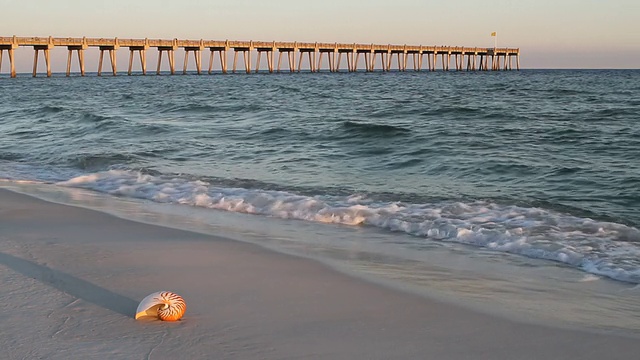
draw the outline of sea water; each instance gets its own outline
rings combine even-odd
[[[526,319],[554,319],[565,324],[640,333],[640,88],[640,70],[525,70],[508,72],[392,72],[96,77],[0,78],[0,177],[3,186],[62,202],[91,207],[146,221],[213,233],[320,260],[355,275],[428,296],[440,297],[495,312],[509,311]]]

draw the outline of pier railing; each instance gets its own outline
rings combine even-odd
[[[47,76],[51,76],[51,68],[49,52],[55,47],[67,47],[68,55],[66,75],[70,75],[73,52],[77,53],[81,75],[85,75],[84,50],[95,46],[100,52],[98,75],[102,73],[105,51],[110,56],[112,74],[117,75],[116,52],[121,46],[130,50],[128,74],[131,75],[135,51],[139,54],[142,73],[146,75],[146,49],[155,48],[159,51],[157,73],[160,74],[163,53],[167,54],[171,74],[175,73],[175,50],[181,49],[185,51],[183,73],[186,73],[188,56],[193,53],[198,74],[202,73],[202,51],[210,50],[208,74],[211,74],[217,52],[222,72],[227,74],[227,51],[234,51],[232,72],[236,72],[239,61],[238,56],[242,55],[245,71],[251,73],[251,55],[257,53],[257,60],[253,72],[259,72],[261,55],[266,54],[268,72],[280,72],[284,54],[290,72],[300,71],[304,56],[308,57],[308,65],[311,72],[326,70],[333,72],[339,72],[343,54],[346,58],[347,71],[356,72],[361,64],[360,58],[362,54],[364,69],[369,72],[377,70],[391,71],[392,60],[395,55],[398,71],[407,71],[410,60],[414,71],[422,71],[425,57],[427,57],[427,71],[436,71],[440,56],[442,70],[448,71],[453,59],[456,71],[512,70],[515,59],[516,69],[520,69],[520,48],[500,48],[380,44],[256,41],[165,39],[135,39],[71,37],[0,37],[0,70],[2,63],[2,55],[6,49],[9,55],[11,78],[16,76],[14,50],[20,47],[34,47],[33,77],[37,75],[38,53],[43,50],[47,67]],[[275,53],[278,53],[277,68],[275,64]],[[323,57],[328,60],[323,64]]]

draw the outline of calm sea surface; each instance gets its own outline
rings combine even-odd
[[[24,74],[16,79],[0,78],[0,180],[10,187],[25,181],[48,185],[52,191],[80,191],[113,200],[136,202],[157,211],[233,234],[251,228],[258,241],[271,242],[269,246],[297,249],[310,256],[338,262],[359,273],[383,279],[393,285],[446,291],[492,302],[502,300],[534,311],[536,300],[567,307],[571,320],[590,322],[589,311],[618,315],[618,322],[595,325],[640,329],[638,313],[640,266],[640,70],[527,70],[518,72],[450,72],[275,74],[192,76],[105,76],[34,78]],[[581,299],[593,293],[605,298],[581,303],[584,311],[571,308],[569,299]],[[528,293],[546,293],[541,300]]]

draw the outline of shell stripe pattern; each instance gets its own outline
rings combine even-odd
[[[179,295],[172,292],[164,291],[159,293],[158,300],[166,305],[158,309],[158,316],[161,320],[166,321],[177,321],[182,317],[186,310],[186,304],[183,298]]]

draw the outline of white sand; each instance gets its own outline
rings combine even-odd
[[[0,359],[510,359],[636,359],[640,353],[640,339],[517,323],[389,289],[341,274],[317,262],[269,251],[254,245],[188,232],[133,222],[90,210],[51,203],[0,189]],[[135,321],[133,316],[139,301],[148,294],[160,290],[171,290],[180,294],[187,300],[187,314],[181,322]]]

